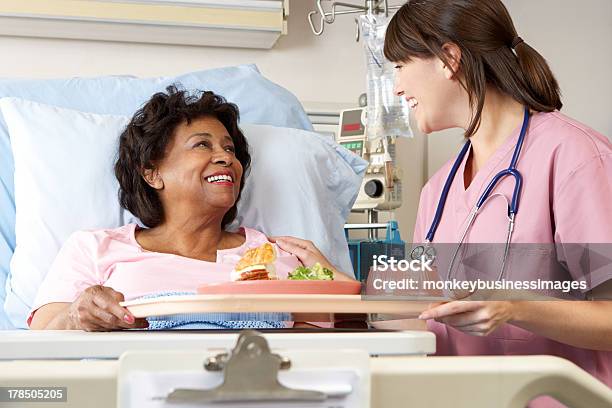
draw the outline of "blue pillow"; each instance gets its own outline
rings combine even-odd
[[[126,115],[130,116],[156,92],[164,91],[166,87],[174,83],[179,83],[186,89],[211,90],[223,96],[229,101],[237,104],[241,114],[241,123],[264,124],[308,130],[312,130],[312,125],[297,98],[288,91],[263,77],[253,64],[195,72],[173,77],[167,77],[140,79],[132,76],[110,76],[94,78],[82,78],[43,80],[24,80],[4,79],[0,80],[0,98],[12,96],[75,110],[103,114]],[[0,112],[0,329],[12,328],[5,315],[2,307],[10,281],[8,277],[10,260],[15,248],[15,208],[13,174],[14,165],[8,132],[4,119]]]

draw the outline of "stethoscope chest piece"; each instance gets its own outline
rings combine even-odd
[[[436,252],[435,248],[428,243],[424,245],[418,245],[411,250],[410,257],[413,260],[419,260],[434,261],[436,257]]]

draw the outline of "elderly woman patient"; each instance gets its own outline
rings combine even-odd
[[[238,126],[239,113],[237,107],[211,92],[192,95],[170,86],[165,93],[157,93],[137,112],[121,135],[115,173],[119,182],[121,205],[139,218],[148,229],[132,223],[119,228],[75,233],[66,241],[39,290],[27,323],[33,329],[79,329],[97,331],[148,327],[146,319],[136,319],[118,302],[150,294],[171,291],[193,291],[201,284],[228,281],[234,266],[247,249],[260,246],[269,240],[263,233],[243,226],[236,232],[229,232],[224,229],[236,217],[237,205],[251,161],[246,140]],[[309,266],[317,262],[333,270],[326,258],[309,241],[283,236],[274,243],[277,254],[276,269],[280,278],[301,263]],[[335,271],[335,279],[351,279]]]

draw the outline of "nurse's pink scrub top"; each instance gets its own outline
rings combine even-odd
[[[128,300],[155,293],[172,291],[183,292],[194,292],[199,285],[230,281],[230,275],[235,265],[248,249],[260,246],[269,241],[264,234],[254,229],[244,228],[245,242],[239,247],[217,251],[217,262],[209,262],[166,253],[148,251],[142,248],[135,239],[136,224],[129,224],[115,229],[75,232],[64,244],[39,289],[27,321],[28,326],[36,310],[46,304],[56,302],[72,302],[88,287],[98,285],[110,287],[119,292]],[[279,279],[285,279],[288,273],[301,264],[298,258],[282,250],[274,244],[277,255],[275,267]]]
[[[512,243],[612,243],[612,145],[606,137],[558,112],[533,114],[517,166],[523,177],[523,185]],[[608,385],[612,387],[612,353],[582,349],[560,343],[507,324],[485,338],[465,334],[449,326],[430,320],[428,326],[437,336],[437,355],[525,355],[544,354],[560,356],[575,363]],[[458,170],[450,189],[442,217],[434,238],[435,243],[458,243],[468,215],[489,182],[496,173],[508,167],[520,132],[517,128],[513,133],[478,172],[466,190],[464,186],[465,159]],[[496,196],[488,202],[477,217],[465,241],[473,243],[505,242],[507,228],[506,201]],[[433,219],[441,192],[455,157],[434,175],[422,190],[413,241],[422,244]],[[503,193],[510,202],[514,185],[513,178],[507,177],[494,189],[493,193]],[[612,278],[609,268],[606,274],[590,277],[590,286],[594,287]]]

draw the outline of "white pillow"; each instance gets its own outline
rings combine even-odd
[[[76,230],[117,227],[136,220],[131,214],[120,208],[117,197],[118,184],[114,176],[113,167],[119,135],[129,121],[128,117],[86,113],[14,98],[1,98],[0,107],[9,130],[15,163],[16,248],[11,263],[11,290],[5,302],[5,311],[16,327],[26,327],[25,320],[38,288],[63,242]],[[239,206],[237,219],[233,224],[253,227],[271,235],[292,235],[312,240],[330,260],[344,272],[353,273],[343,230],[343,225],[357,194],[365,166],[364,161],[316,133],[301,130],[260,125],[242,125],[242,129],[251,146],[252,166]]]

